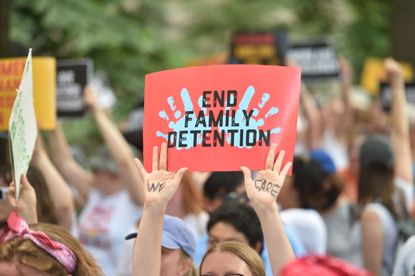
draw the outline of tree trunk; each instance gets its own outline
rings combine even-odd
[[[10,56],[9,26],[10,26],[9,22],[10,16],[9,17],[10,11],[10,0],[0,0],[0,58]],[[3,137],[7,137],[6,133],[1,133],[4,135],[0,135],[0,166],[2,166],[10,164],[9,157],[8,140]]]
[[[0,57],[6,57],[10,55],[10,47],[9,34],[9,30],[10,22],[9,24],[10,16],[10,0],[0,0]]]
[[[415,69],[415,35],[414,31],[415,23],[415,0],[394,0],[392,4],[391,17],[391,36],[392,56],[398,60],[410,62]]]

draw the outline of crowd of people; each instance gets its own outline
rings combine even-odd
[[[302,86],[296,149],[293,162],[283,163],[285,151],[276,152],[277,145],[272,143],[261,170],[253,172],[245,166],[236,172],[190,172],[184,167],[175,172],[167,169],[168,158],[166,142],[153,149],[151,171],[143,168],[141,150],[129,144],[107,112],[99,107],[96,94],[90,87],[85,90],[85,103],[105,143],[90,160],[89,167],[79,165],[61,127],[46,131],[38,136],[30,166],[26,176],[21,177],[20,197],[17,201],[10,167],[1,167],[0,187],[8,188],[6,198],[0,198],[0,275],[164,275],[197,275],[208,276],[233,275],[415,275],[415,253],[414,148],[415,121],[408,117],[403,76],[398,63],[388,58],[384,65],[392,93],[391,113],[386,115],[375,98],[363,117],[351,101],[351,72],[346,63],[341,62],[340,95],[323,102],[315,100],[316,92]],[[257,189],[256,182],[266,183],[270,189]]]

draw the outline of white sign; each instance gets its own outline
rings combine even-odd
[[[18,199],[20,192],[20,178],[27,172],[32,155],[37,135],[37,128],[33,100],[32,62],[31,49],[30,50],[26,62],[22,77],[13,106],[9,122],[9,136],[11,147],[11,151],[13,175],[16,187],[16,199]]]

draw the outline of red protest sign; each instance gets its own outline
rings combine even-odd
[[[270,144],[274,143],[278,144],[277,151],[284,149],[286,153],[284,162],[292,160],[294,150],[300,86],[300,70],[296,68],[276,66],[250,65],[212,65],[163,71],[146,75],[145,82],[144,141],[144,164],[147,169],[151,169],[152,148],[164,142],[168,142],[168,170],[174,170],[183,167],[196,171],[239,171],[241,164],[253,170],[263,169]]]

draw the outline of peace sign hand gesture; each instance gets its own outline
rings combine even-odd
[[[174,195],[181,181],[182,177],[187,170],[187,168],[182,168],[175,172],[167,171],[167,143],[162,143],[160,155],[160,159],[158,149],[157,145],[153,149],[152,172],[148,173],[142,164],[139,159],[135,158],[135,162],[143,179],[146,186],[145,191],[145,201],[144,205],[146,206],[161,207],[164,211],[168,203]]]
[[[281,151],[278,155],[277,159],[274,163],[276,144],[273,143],[268,153],[264,170],[259,171],[255,180],[252,179],[250,170],[246,167],[240,167],[244,175],[245,186],[249,200],[254,208],[259,207],[271,208],[275,206],[277,197],[284,182],[286,175],[292,164],[291,162],[287,162],[283,168],[281,169],[283,158],[284,160],[285,151]]]

